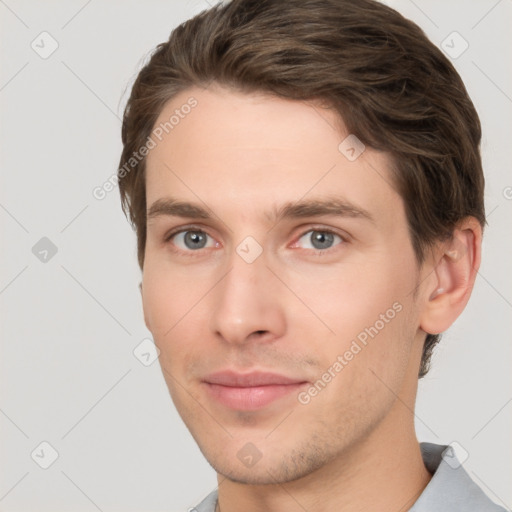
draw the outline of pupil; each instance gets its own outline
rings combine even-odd
[[[206,243],[206,238],[203,233],[199,232],[188,232],[185,234],[184,241],[188,248],[196,249],[204,247]]]
[[[313,231],[311,235],[311,242],[313,246],[317,249],[323,249],[328,248],[332,245],[334,236],[330,233],[321,232],[317,231]]]

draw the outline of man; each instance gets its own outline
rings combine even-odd
[[[139,261],[143,274],[141,289],[146,323],[160,351],[160,364],[175,405],[205,457],[218,474],[218,489],[197,506],[198,511],[378,510],[383,511],[499,510],[470,479],[449,447],[418,443],[414,429],[414,408],[418,379],[427,373],[432,348],[467,305],[479,265],[484,214],[479,120],[462,82],[452,65],[414,24],[386,6],[367,0],[303,0],[277,1],[235,0],[204,12],[175,29],[168,42],[161,44],[138,76],[125,111],[119,183],[123,205],[137,231]]]

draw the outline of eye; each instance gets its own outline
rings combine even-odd
[[[168,238],[169,240],[180,249],[186,251],[214,247],[215,243],[213,239],[203,231],[195,230],[186,230],[174,234]]]
[[[321,250],[329,249],[335,245],[337,245],[344,240],[338,235],[329,231],[319,230],[310,230],[301,236],[296,245],[306,249]]]

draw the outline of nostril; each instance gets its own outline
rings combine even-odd
[[[268,331],[262,330],[264,331],[255,331],[253,332],[253,336],[256,336],[258,338],[262,338],[268,334]]]

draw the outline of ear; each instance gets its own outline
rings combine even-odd
[[[482,228],[478,220],[473,217],[467,217],[460,223],[454,231],[451,239],[441,245],[441,254],[437,253],[438,262],[434,266],[432,274],[427,281],[426,302],[420,317],[420,328],[428,334],[437,334],[443,332],[455,321],[465,308],[471,294],[480,264],[481,258]]]
[[[142,282],[140,282],[139,285],[139,289],[141,294],[143,311],[144,313],[144,321],[146,326],[149,331],[151,331],[149,324],[149,323],[144,306],[144,302],[143,291]]]

